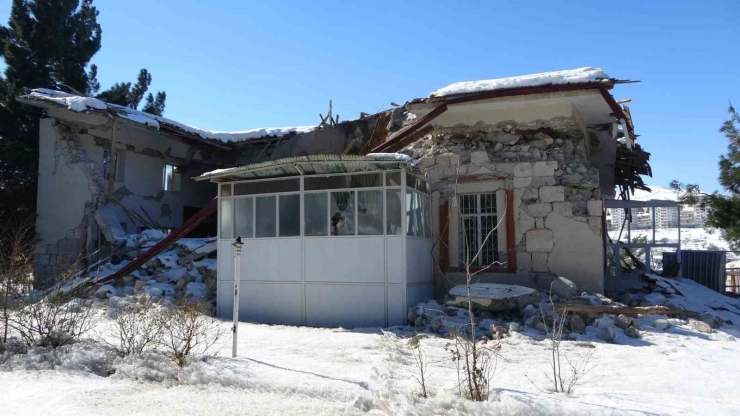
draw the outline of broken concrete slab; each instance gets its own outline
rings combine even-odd
[[[536,304],[540,301],[540,294],[534,289],[516,285],[494,284],[490,284],[477,283],[471,285],[471,301],[474,309],[493,311],[503,311],[527,307],[525,305]],[[466,285],[459,285],[452,288],[449,293],[449,298],[445,303],[448,305],[463,308],[468,308],[468,294]]]
[[[120,244],[126,240],[126,233],[117,217],[114,206],[110,205],[106,205],[95,212],[95,219],[103,235],[108,242],[112,244]]]

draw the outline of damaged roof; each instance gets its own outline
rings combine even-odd
[[[548,72],[526,75],[502,78],[473,81],[456,82],[432,92],[428,96],[429,98],[436,97],[445,97],[455,95],[516,89],[528,87],[533,87],[551,85],[585,84],[590,83],[612,83],[618,81],[611,78],[600,68],[586,67],[573,69]]]
[[[274,127],[253,129],[233,132],[211,131],[191,126],[163,117],[147,113],[119,105],[108,103],[98,99],[49,89],[39,89],[32,90],[18,99],[23,102],[32,105],[36,103],[46,103],[72,111],[85,113],[99,111],[135,122],[157,130],[167,130],[198,137],[202,139],[228,143],[233,143],[268,137],[280,137],[288,135],[309,132],[314,130],[317,126]]]
[[[407,155],[392,153],[373,153],[366,155],[312,155],[284,158],[246,165],[239,167],[224,169],[220,169],[205,173],[193,179],[197,181],[210,180],[218,182],[295,176],[319,174],[366,172],[407,168],[411,167],[412,158]]]

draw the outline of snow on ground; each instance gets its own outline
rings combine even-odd
[[[558,85],[580,83],[600,82],[609,78],[607,74],[600,68],[585,67],[574,69],[549,72],[527,75],[504,78],[473,81],[469,81],[457,82],[437,90],[429,94],[429,97],[440,97],[449,95],[518,88],[551,85]]]
[[[87,342],[51,351],[36,349],[0,364],[0,389],[3,393],[3,412],[8,414],[103,415],[143,414],[174,415],[249,414],[330,415],[334,414],[377,415],[646,415],[739,415],[740,409],[738,358],[740,354],[740,301],[714,293],[689,280],[654,278],[665,299],[677,306],[720,313],[725,325],[710,334],[695,331],[686,321],[660,316],[638,318],[641,338],[631,339],[618,330],[614,345],[596,338],[598,328],[588,327],[584,335],[574,334],[575,340],[561,343],[562,354],[572,360],[592,353],[591,362],[596,364],[585,383],[569,396],[547,392],[549,343],[539,332],[526,327],[503,340],[489,402],[472,403],[457,396],[456,367],[445,347],[451,340],[428,333],[418,342],[427,356],[429,399],[420,398],[413,378],[415,364],[409,340],[416,333],[414,327],[376,328],[345,330],[240,323],[238,359],[230,358],[231,337],[225,337],[217,347],[215,357],[202,357],[182,370],[160,357],[150,355],[140,359],[116,359],[107,347]],[[599,325],[614,326],[613,317],[598,318]],[[662,331],[656,323],[666,318],[672,326]],[[103,328],[93,336],[99,340],[107,336]],[[231,323],[222,321],[223,329],[228,331]]]

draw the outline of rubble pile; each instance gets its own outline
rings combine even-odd
[[[643,337],[644,331],[667,331],[680,326],[679,334],[688,330],[705,334],[713,334],[724,325],[727,334],[740,334],[733,322],[740,322],[740,301],[726,297],[686,279],[670,279],[647,274],[643,279],[647,282],[642,288],[619,294],[614,300],[599,294],[582,293],[568,298],[560,298],[561,290],[544,290],[540,292],[522,286],[494,284],[473,284],[471,288],[472,306],[477,338],[497,339],[510,336],[514,332],[526,332],[533,337],[549,337],[554,329],[562,326],[562,339],[595,340],[612,343],[633,344]],[[425,301],[410,308],[407,316],[409,325],[416,326],[418,330],[451,337],[456,333],[471,333],[470,318],[467,306],[467,286],[455,286],[442,303],[432,300]],[[563,304],[575,309],[578,304],[597,308],[581,308],[607,311],[611,308],[650,307],[656,306],[682,309],[690,312],[687,316],[675,317],[602,312],[592,313],[569,311],[564,315],[560,308]],[[559,278],[571,290],[576,286],[566,279]]]
[[[181,299],[205,300],[210,301],[214,299],[217,285],[216,264],[216,238],[184,238],[175,243],[166,251],[155,256],[136,271],[100,286],[94,293],[95,298],[107,300],[125,296],[135,296],[156,303],[169,303]],[[99,280],[114,273],[166,237],[166,234],[156,230],[146,230],[141,233],[126,236],[126,249],[124,254],[112,256],[109,262],[97,269],[91,271],[90,277],[94,280]]]

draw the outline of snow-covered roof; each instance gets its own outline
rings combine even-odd
[[[608,76],[601,68],[584,67],[582,68],[572,69],[503,78],[474,81],[466,81],[454,83],[430,93],[428,97],[441,97],[453,95],[483,92],[549,85],[558,85],[588,83],[598,83],[611,80]]]
[[[185,124],[163,117],[147,113],[119,105],[108,103],[98,99],[49,89],[34,89],[22,97],[28,100],[48,102],[62,106],[71,111],[80,112],[86,112],[92,110],[98,110],[107,111],[119,117],[159,130],[162,125],[209,140],[215,140],[226,143],[239,142],[270,136],[280,137],[292,133],[303,133],[313,131],[316,126],[275,127],[261,128],[232,132],[206,130]]]
[[[204,173],[198,177],[194,178],[196,181],[209,180],[223,181],[228,180],[245,180],[319,174],[358,172],[366,172],[393,169],[408,168],[413,169],[414,162],[410,156],[397,153],[371,153],[366,155],[315,155],[299,156],[270,160],[232,168],[218,169]]]

